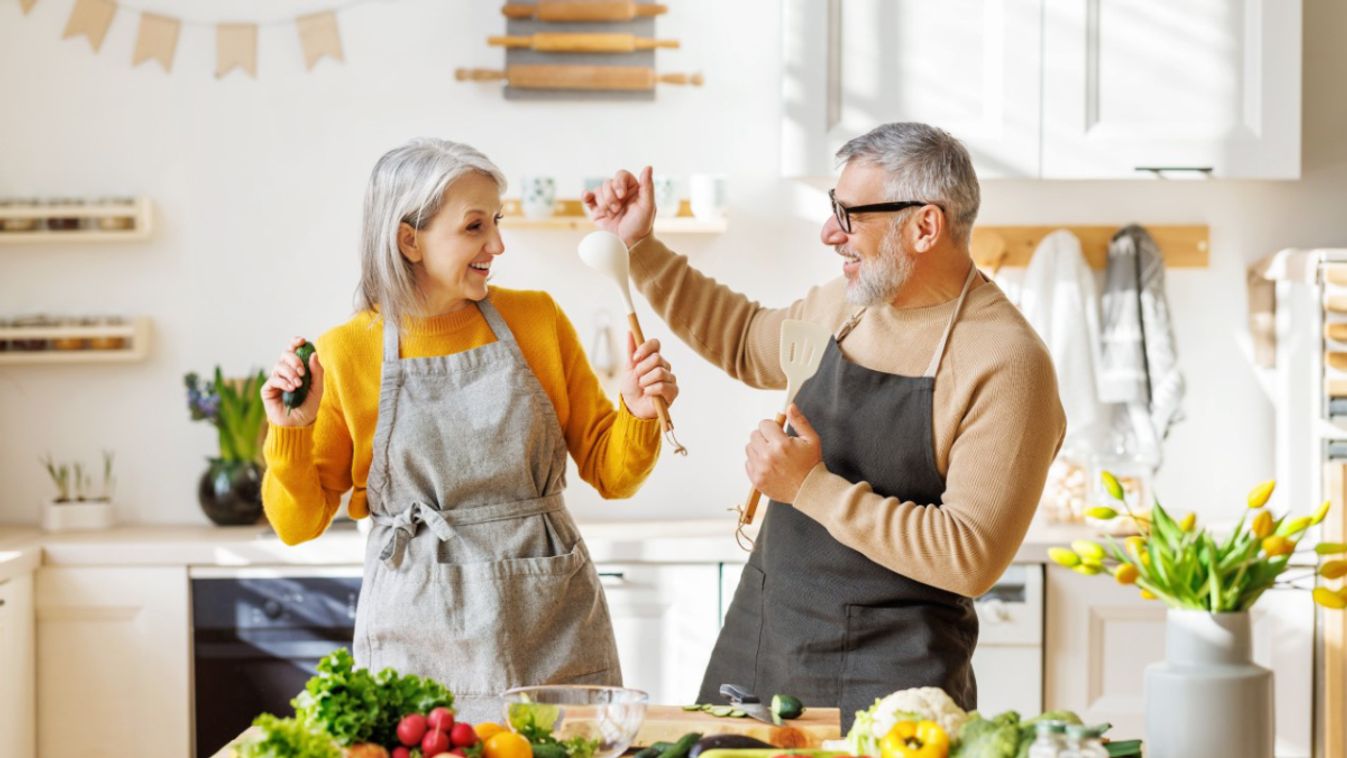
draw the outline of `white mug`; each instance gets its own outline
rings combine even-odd
[[[700,220],[707,221],[719,220],[724,218],[726,207],[726,180],[723,174],[693,174],[690,178],[690,204],[693,215]]]
[[[535,219],[552,217],[556,201],[556,190],[555,179],[550,176],[525,176],[521,183],[521,208],[525,217]]]
[[[653,175],[652,182],[654,193],[654,200],[656,207],[657,215],[661,217],[672,217],[678,215],[679,207],[679,201],[676,190],[676,184],[673,176],[661,175]]]

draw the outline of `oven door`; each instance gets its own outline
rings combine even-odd
[[[359,570],[295,569],[222,571],[217,568],[192,572],[194,713],[196,756],[210,756],[247,728],[258,714],[265,712],[285,717],[293,713],[290,701],[316,671],[317,662],[340,646],[350,648],[360,581]]]

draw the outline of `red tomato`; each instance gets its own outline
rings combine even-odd
[[[410,750],[406,747],[399,746],[393,749],[391,753],[391,758],[411,758]]]
[[[450,741],[448,736],[445,732],[435,728],[431,728],[425,735],[421,743],[421,748],[423,756],[436,756],[450,749]]]
[[[437,729],[446,733],[450,732],[454,725],[454,711],[445,707],[437,707],[428,714],[427,721],[430,728]]]
[[[474,746],[478,741],[478,736],[473,728],[470,724],[463,722],[455,723],[450,733],[450,738],[454,747],[459,748],[464,748]]]
[[[402,745],[413,748],[421,743],[427,729],[427,718],[420,714],[408,714],[402,718],[396,729],[397,736]]]

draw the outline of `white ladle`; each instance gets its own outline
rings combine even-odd
[[[591,268],[609,277],[617,284],[626,305],[629,327],[638,345],[643,344],[645,339],[636,314],[629,286],[629,251],[622,239],[610,232],[599,230],[586,235],[581,241],[578,248],[579,256]],[[656,396],[654,400],[663,432],[677,454],[687,456],[687,450],[676,438],[667,405],[662,397]]]

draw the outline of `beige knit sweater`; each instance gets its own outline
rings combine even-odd
[[[1054,369],[1044,344],[999,287],[978,277],[966,298],[935,379],[933,422],[935,462],[947,485],[938,508],[874,494],[866,482],[851,482],[829,472],[822,462],[809,473],[793,506],[826,527],[833,537],[890,570],[935,587],[973,598],[987,591],[1010,564],[1027,530],[1043,488],[1047,471],[1064,437],[1066,421],[1058,396]],[[783,388],[786,383],[778,362],[779,326],[787,318],[809,320],[835,331],[857,309],[845,301],[845,280],[840,278],[814,288],[787,308],[767,309],[688,266],[688,261],[651,236],[632,247],[632,278],[655,310],[681,339],[733,377],[758,388]],[[925,371],[956,302],[920,308],[871,307],[841,346],[845,358],[873,370],[918,377]]]

